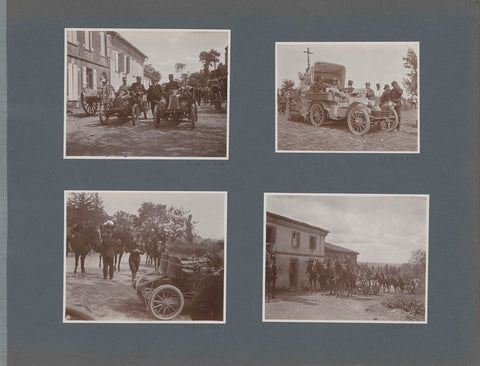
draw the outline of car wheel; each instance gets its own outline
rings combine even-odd
[[[365,134],[369,131],[370,127],[370,118],[367,112],[364,107],[358,106],[352,109],[348,114],[347,120],[350,131],[355,135],[360,136]]]
[[[326,114],[324,109],[320,104],[316,103],[315,103],[313,104],[312,104],[309,110],[309,120],[312,125],[318,127],[322,125],[325,121],[326,117]]]
[[[109,107],[108,102],[101,102],[99,108],[99,116],[100,122],[102,125],[106,125],[108,123],[109,117],[108,113]]]
[[[380,126],[382,130],[389,132],[393,131],[398,125],[398,117],[397,112],[393,109],[390,110],[390,115],[381,121]]]
[[[157,318],[161,320],[170,320],[174,318],[180,314],[183,308],[184,304],[184,299],[183,295],[180,290],[176,287],[171,285],[162,285],[155,289],[152,294],[150,302],[150,309],[153,315]]]

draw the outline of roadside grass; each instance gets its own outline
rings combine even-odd
[[[382,300],[382,304],[388,308],[393,309],[400,309],[406,312],[407,320],[412,320],[417,321],[425,319],[425,306],[424,302],[419,300],[416,296],[400,293],[387,296]]]

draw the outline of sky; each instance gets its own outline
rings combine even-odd
[[[225,49],[229,41],[229,36],[227,31],[217,31],[213,32],[201,31],[166,31],[150,30],[146,31],[120,30],[119,33],[141,51],[149,57],[145,62],[147,64],[152,64],[155,69],[161,73],[161,79],[160,83],[168,82],[168,74],[174,74],[177,78],[177,74],[174,66],[177,62],[187,64],[183,72],[196,72],[202,69],[203,66],[198,57],[200,52],[215,49],[221,54],[220,58],[220,62],[224,63]]]
[[[400,196],[356,196],[286,195],[267,195],[266,209],[271,212],[313,225],[329,231],[325,241],[354,250],[360,253],[358,257],[358,262],[404,263],[408,262],[412,251],[420,249],[427,250],[427,201],[426,197]]]
[[[287,79],[295,81],[297,87],[299,82],[298,72],[305,72],[307,65],[307,55],[303,53],[308,47],[313,54],[309,56],[311,67],[317,61],[339,64],[346,67],[346,76],[345,85],[348,80],[352,80],[355,88],[364,88],[367,81],[371,82],[372,89],[376,83],[380,83],[382,91],[384,85],[396,80],[403,89],[403,79],[408,71],[404,67],[402,58],[406,56],[409,47],[414,49],[419,60],[419,44],[415,42],[343,42],[333,43],[323,42],[325,43],[277,44],[277,89],[281,86],[282,80]]]
[[[221,239],[226,237],[225,232],[225,214],[226,216],[225,203],[226,198],[224,193],[207,193],[203,192],[195,193],[182,192],[178,193],[164,192],[99,192],[99,195],[103,201],[105,210],[107,214],[112,215],[116,212],[121,210],[133,214],[138,214],[138,209],[143,202],[150,202],[172,206],[189,210],[192,215],[194,221],[197,221],[196,230],[199,235],[204,238]]]

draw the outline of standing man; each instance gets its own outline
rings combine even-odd
[[[101,248],[101,252],[103,257],[103,273],[104,279],[107,279],[107,274],[111,280],[112,278],[113,280],[114,270],[113,262],[115,254],[115,249],[116,240],[113,238],[111,230],[108,230],[105,234],[102,244]]]
[[[377,99],[377,101],[379,101],[382,95],[381,87],[380,83],[376,83],[376,88],[374,92],[375,92],[375,96]]]
[[[384,91],[380,99],[380,105],[381,105],[388,102],[390,99],[390,88],[388,84],[385,84],[384,89]]]
[[[401,89],[396,81],[394,81],[390,84],[392,85],[392,89],[390,93],[390,98],[395,105],[394,109],[397,113],[398,117],[398,121],[397,130],[398,132],[400,130],[401,114],[402,101],[401,99],[403,92],[403,90]]]
[[[116,94],[120,97],[127,96],[129,93],[129,88],[127,84],[127,77],[123,76],[125,77],[122,77],[122,81],[123,83],[119,88]]]
[[[147,101],[150,102],[152,112],[152,116],[154,113],[155,102],[160,102],[160,99],[161,101],[163,95],[163,91],[161,87],[158,83],[159,80],[156,78],[152,80],[153,84],[150,87],[147,92]]]
[[[351,80],[349,80],[348,83],[348,85],[346,89],[345,88],[345,92],[347,92],[349,94],[353,93],[355,89],[354,89],[353,85],[353,81]]]
[[[373,100],[374,96],[375,98],[375,93],[371,86],[370,82],[366,82],[365,85],[367,91],[366,94],[366,98],[370,100]]]

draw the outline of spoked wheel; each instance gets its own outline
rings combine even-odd
[[[97,111],[97,102],[96,100],[92,100],[92,98],[87,99],[84,92],[82,92],[81,95],[81,104],[83,109],[87,115],[95,115]]]
[[[195,103],[192,103],[191,107],[190,116],[190,128],[193,129],[195,128],[196,121],[198,120],[198,113],[197,108]]]
[[[106,125],[108,123],[109,117],[108,112],[110,108],[110,104],[109,101],[105,101],[100,103],[99,112],[99,116],[100,122],[102,125]]]
[[[397,112],[393,109],[390,110],[390,115],[383,120],[381,121],[380,126],[382,130],[389,132],[393,131],[398,125],[398,117]]]
[[[138,104],[136,102],[132,107],[131,116],[132,124],[134,127],[137,123],[139,119],[140,109]]]
[[[183,308],[184,304],[184,299],[183,295],[180,290],[176,287],[171,285],[162,285],[153,291],[150,303],[150,309],[153,315],[157,318],[161,320],[170,320],[174,318],[180,314]]]
[[[309,110],[309,120],[312,125],[318,127],[322,125],[324,123],[325,119],[325,111],[321,105],[317,103],[313,103],[315,104],[312,104]]]
[[[365,134],[369,131],[370,127],[370,118],[366,110],[362,107],[354,107],[348,114],[347,120],[350,131],[355,135],[360,136]]]

